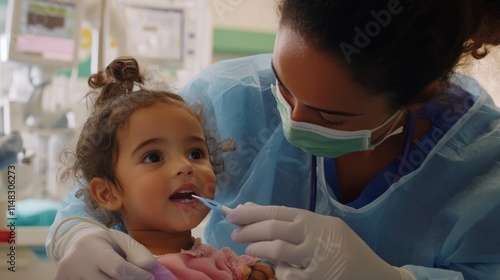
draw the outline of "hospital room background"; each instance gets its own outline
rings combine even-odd
[[[87,109],[84,95],[88,92],[87,77],[102,68],[118,55],[131,55],[137,58],[141,66],[154,71],[158,78],[168,81],[174,88],[180,88],[202,69],[220,60],[271,52],[278,24],[274,0],[0,0],[0,268],[0,279],[53,279],[57,266],[46,257],[44,245],[48,230],[55,216],[59,202],[72,184],[59,181],[62,166],[60,152],[74,144],[79,129],[86,118]],[[482,61],[466,64],[458,70],[473,76],[492,94],[496,104],[500,106],[500,48],[491,49],[492,54]],[[204,222],[192,234],[201,238]]]

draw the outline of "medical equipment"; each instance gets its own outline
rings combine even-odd
[[[225,218],[226,216],[232,209],[219,203],[215,201],[210,199],[204,198],[194,195],[191,196],[195,198],[196,198],[204,204],[211,209],[217,214]]]
[[[48,175],[47,163],[49,156],[47,152],[50,138],[62,129],[68,128],[74,117],[69,108],[63,105],[67,91],[58,84],[52,83],[56,72],[64,68],[73,67],[77,65],[80,30],[84,5],[83,1],[75,0],[8,0],[5,34],[0,38],[0,56],[5,65],[17,68],[29,68],[28,75],[29,82],[32,86],[32,90],[27,101],[23,106],[22,122],[25,122],[21,127],[13,128],[13,130],[27,128],[35,135],[34,140],[37,152],[35,157],[34,174],[35,197],[45,196]],[[60,93],[56,102],[55,92]],[[8,95],[17,96],[16,92]]]
[[[121,52],[128,54],[143,62],[150,64],[168,64],[172,67],[181,67],[189,50],[185,47],[187,36],[184,23],[185,21],[186,13],[184,9],[173,6],[167,6],[160,8],[137,3],[135,4],[130,1],[122,1],[125,17],[122,18],[126,32],[122,32],[119,38],[118,47]]]
[[[20,133],[15,131],[7,135],[0,134],[0,170],[5,168],[8,166],[17,162],[17,155],[22,149],[23,143]],[[5,182],[1,182],[1,184]]]
[[[72,67],[76,64],[79,33],[79,24],[81,19],[82,5],[82,1],[76,0],[10,0],[7,8],[6,31],[1,40],[1,58],[3,62],[14,62],[32,65],[37,65],[45,68],[56,69],[64,67]]]
[[[175,0],[165,1],[143,0],[119,0],[115,1],[107,1],[103,8],[103,20],[102,29],[103,59],[99,63],[102,68],[118,56],[133,56],[140,64],[163,74],[164,78],[176,87],[180,87],[196,74],[211,63],[212,55],[212,41],[211,18],[206,0]]]
[[[29,127],[41,129],[67,128],[68,121],[66,115],[69,111],[65,110],[46,111],[42,107],[42,101],[45,90],[58,70],[64,68],[76,66],[78,57],[79,33],[83,7],[82,1],[74,0],[9,0],[7,8],[6,29],[0,40],[0,59],[8,65],[30,67],[29,79],[33,86],[33,90],[25,107],[23,117]]]

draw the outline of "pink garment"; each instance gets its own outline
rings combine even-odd
[[[157,260],[174,274],[178,280],[209,280],[213,279],[222,280],[246,280],[249,274],[248,266],[253,266],[260,259],[245,255],[238,256],[229,248],[225,247],[220,250],[217,250],[211,246],[206,244],[202,244],[200,239],[196,238],[193,247],[189,250],[183,250],[179,253],[156,256]]]

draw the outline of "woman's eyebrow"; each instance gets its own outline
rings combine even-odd
[[[365,115],[363,114],[359,114],[347,112],[333,110],[329,110],[317,108],[307,105],[303,105],[311,109],[325,113],[333,115],[345,116],[350,117],[355,117]],[[289,92],[289,91],[280,79],[276,72],[275,68],[274,67],[272,59],[271,62],[271,68],[274,73],[276,77],[276,78],[282,87]]]

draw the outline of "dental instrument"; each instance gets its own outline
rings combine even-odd
[[[232,209],[217,202],[213,200],[207,198],[203,198],[195,195],[192,195],[192,196],[200,201],[215,212],[216,213],[222,217],[225,218],[226,216]]]

